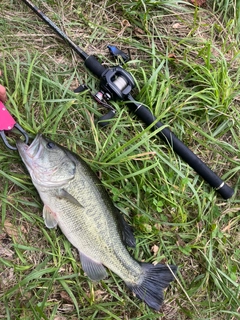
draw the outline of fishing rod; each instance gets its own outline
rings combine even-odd
[[[187,163],[207,182],[225,199],[229,199],[235,191],[229,186],[219,177],[199,158],[181,141],[167,128],[159,121],[155,117],[146,106],[136,101],[131,94],[132,89],[136,86],[133,78],[130,73],[129,73],[120,66],[116,66],[109,68],[102,65],[93,55],[89,55],[73,42],[61,29],[33,4],[28,0],[21,0],[30,8],[59,36],[77,53],[84,62],[86,68],[92,72],[100,81],[100,90],[101,98],[105,99],[105,101],[114,100],[118,100],[125,101],[130,110],[138,116],[147,126],[154,124],[154,128],[162,128],[162,130],[157,132],[157,136],[161,138],[165,142]],[[104,116],[101,120],[108,120],[114,116],[115,112],[111,109],[108,114]]]

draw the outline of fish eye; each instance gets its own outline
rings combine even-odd
[[[55,145],[54,143],[50,141],[50,143],[49,141],[46,145],[48,149],[52,149],[56,146]]]

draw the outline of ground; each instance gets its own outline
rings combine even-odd
[[[30,138],[41,132],[82,156],[99,177],[116,205],[133,228],[137,242],[136,250],[130,250],[138,261],[169,263],[179,265],[179,270],[176,279],[166,291],[164,304],[159,312],[151,310],[128,290],[121,279],[109,271],[109,277],[100,283],[92,283],[83,273],[77,252],[64,237],[59,229],[47,230],[42,219],[42,203],[17,152],[8,150],[0,140],[0,206],[1,214],[0,237],[0,319],[49,319],[53,320],[80,319],[149,319],[176,320],[239,319],[239,270],[240,252],[239,203],[240,131],[239,40],[240,20],[238,1],[175,1],[112,1],[50,0],[33,2],[53,21],[84,51],[95,56],[107,67],[117,65],[106,48],[109,44],[117,46],[126,53],[130,52],[131,60],[122,66],[135,77],[136,87],[132,93],[135,99],[145,104],[149,110],[234,190],[234,195],[226,201],[167,145],[157,137],[157,130],[149,128],[130,112],[126,103],[119,101],[112,102],[117,115],[106,128],[102,128],[96,123],[100,116],[109,110],[97,104],[88,93],[74,94],[74,89],[84,82],[94,94],[99,89],[99,82],[83,65],[82,60],[22,1],[10,1],[2,0],[0,4],[1,19],[0,68],[2,72],[1,83],[7,87],[8,99],[6,106],[16,120],[29,134]],[[13,145],[18,134],[9,133],[8,138]]]

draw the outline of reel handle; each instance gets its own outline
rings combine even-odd
[[[109,125],[109,120],[113,118],[114,116],[115,118],[116,112],[115,110],[110,110],[108,113],[102,116],[98,119],[98,123],[101,127],[105,127],[105,126]]]

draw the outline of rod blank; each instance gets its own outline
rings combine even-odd
[[[200,159],[172,133],[169,129],[165,127],[161,131],[157,133],[159,137],[172,147],[175,152],[186,162],[207,182],[225,199],[229,199],[235,191],[222,180]],[[28,0],[21,0],[26,4],[45,22],[79,55],[84,61],[87,68],[101,80],[103,74],[107,71],[111,71],[111,69],[107,69],[93,56],[87,54],[82,49],[75,45],[71,39],[63,32],[45,15],[35,6]],[[123,99],[131,103],[127,103],[128,107],[147,125],[151,125],[156,119],[152,113],[144,106],[140,103],[136,102],[132,96],[129,94]],[[159,120],[155,125],[156,128],[160,128],[164,126]],[[126,71],[123,69],[127,82],[129,82],[129,78]]]

